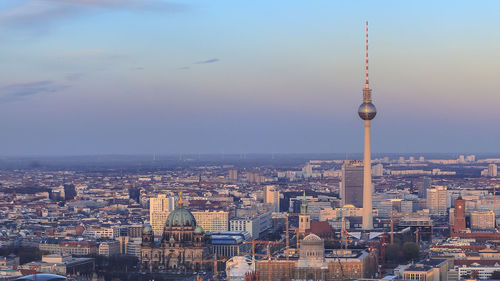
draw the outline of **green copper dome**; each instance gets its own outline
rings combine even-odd
[[[204,231],[202,227],[198,226],[197,225],[194,231],[195,234],[203,234]]]
[[[150,224],[145,224],[145,225],[143,229],[143,233],[145,234],[149,234],[153,233],[153,230]]]
[[[171,213],[169,215],[167,218],[165,227],[195,227],[196,225],[196,221],[194,217],[191,212],[185,209],[184,208],[182,204],[179,204],[177,208]]]

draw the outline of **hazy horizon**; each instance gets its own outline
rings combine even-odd
[[[317,1],[310,3],[299,1],[211,1],[207,2],[150,0],[5,0],[0,3],[0,62],[0,155],[77,155],[179,153],[343,153],[347,151],[363,151],[363,124],[356,113],[362,98],[364,51],[364,20],[370,23],[370,81],[378,114],[372,122],[372,152],[407,153],[414,151],[444,151],[452,153],[483,152],[500,153],[500,132],[495,125],[500,123],[498,86],[499,38],[495,36],[500,3],[493,1],[472,2],[460,1]]]

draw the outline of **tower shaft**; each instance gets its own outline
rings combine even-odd
[[[371,168],[371,157],[370,134],[370,130],[371,124],[370,120],[364,120],[364,128],[365,132],[364,139],[364,146],[363,169],[363,210],[362,225],[364,230],[368,230],[373,229],[372,199],[372,191]]]

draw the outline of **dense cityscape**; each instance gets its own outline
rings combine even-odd
[[[306,156],[288,158],[283,155],[251,155],[205,156],[201,159],[187,155],[180,158],[155,156],[149,161],[143,156],[141,166],[127,166],[117,170],[110,159],[101,160],[98,164],[77,165],[75,161],[63,165],[64,169],[46,165],[53,160],[41,160],[34,168],[30,159],[18,160],[20,168],[3,170],[0,176],[1,251],[0,266],[3,280],[11,280],[30,273],[51,273],[79,280],[111,280],[116,277],[125,280],[189,280],[195,278],[211,280],[322,280],[361,279],[432,280],[492,279],[499,276],[500,252],[497,247],[500,234],[496,230],[496,213],[499,209],[494,196],[500,181],[497,177],[499,158],[480,158],[472,154],[449,158],[435,158],[420,156],[387,156],[373,159],[371,173],[373,180],[373,229],[366,231],[362,225],[362,188],[363,166],[360,160],[333,159],[307,160]]]

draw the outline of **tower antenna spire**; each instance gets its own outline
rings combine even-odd
[[[369,44],[368,37],[368,21],[366,21],[366,51],[365,68],[366,78],[365,85],[365,89],[369,89],[369,66],[368,49],[368,42]]]

